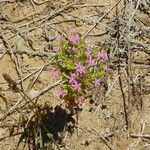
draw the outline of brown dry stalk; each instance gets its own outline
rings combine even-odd
[[[13,90],[11,91],[18,92],[20,91],[18,87],[17,88],[17,83],[6,73],[1,74],[3,75],[4,79],[8,82],[8,86]]]

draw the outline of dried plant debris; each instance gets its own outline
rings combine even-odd
[[[25,149],[29,150],[40,149],[50,149],[54,150],[66,149],[70,150],[75,149],[83,150],[110,149],[146,150],[150,149],[150,136],[149,132],[150,128],[150,105],[149,101],[150,93],[150,15],[150,0],[120,0],[116,1],[102,0],[54,0],[0,0],[0,98],[0,149],[4,150],[13,149]],[[110,66],[110,75],[106,74],[100,84],[100,88],[96,90],[92,90],[85,95],[87,99],[83,108],[79,110],[75,108],[75,114],[70,114],[68,110],[69,106],[59,97],[54,96],[56,91],[55,87],[62,84],[62,80],[57,81],[51,76],[50,71],[51,67],[50,63],[54,58],[56,48],[53,44],[58,35],[63,35],[67,39],[67,32],[69,28],[75,28],[81,37],[90,48],[98,47],[100,51],[107,51],[107,62]]]

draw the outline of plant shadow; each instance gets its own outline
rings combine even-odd
[[[60,144],[62,141],[62,137],[61,132],[62,134],[65,130],[66,131],[72,134],[74,132],[75,124],[75,120],[70,113],[69,115],[66,110],[61,108],[60,106],[56,106],[53,110],[54,111],[49,112],[43,116],[41,121],[43,125],[41,126],[42,132],[42,136],[45,142],[49,141],[49,139],[47,135],[47,130],[51,135],[52,133],[53,138],[55,141],[59,141]]]
[[[46,105],[42,107],[38,107],[36,113],[34,113],[39,115],[33,115],[32,119],[28,120],[27,120],[23,123],[24,125],[22,126],[24,130],[20,137],[18,142],[17,147],[18,148],[21,142],[23,142],[24,139],[26,144],[27,142],[28,148],[30,150],[36,150],[42,148],[46,149],[53,146],[51,145],[54,144],[58,147],[57,143],[58,144],[62,145],[60,146],[64,146],[63,138],[64,138],[63,132],[64,133],[66,131],[72,135],[74,133],[75,127],[75,120],[72,115],[73,114],[68,114],[67,111],[59,106],[54,107],[54,108],[47,105]]]

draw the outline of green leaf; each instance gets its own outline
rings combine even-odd
[[[74,69],[74,63],[69,59],[65,60],[66,62],[65,61],[67,69],[72,70]]]
[[[47,135],[49,139],[49,140],[53,141],[54,139],[53,140],[53,135],[51,133],[47,133]]]
[[[99,50],[99,49],[100,48],[96,47],[92,49],[92,55],[95,56]]]
[[[33,80],[30,80],[30,81],[26,89],[26,92],[28,92],[32,89],[34,82],[33,84]]]

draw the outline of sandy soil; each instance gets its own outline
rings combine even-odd
[[[87,31],[99,17],[103,16],[108,10],[112,6],[117,2],[113,0],[82,0],[80,5],[96,4],[98,7],[82,7],[78,6],[62,10],[60,9],[67,6],[70,2],[69,0],[64,0],[44,2],[44,0],[37,1],[27,0],[13,0],[0,2],[0,29],[2,33],[7,40],[7,45],[0,37],[0,118],[21,98],[20,94],[12,92],[2,74],[6,73],[16,82],[38,69],[48,62],[47,53],[51,53],[52,41],[57,33],[65,33],[69,27],[76,27],[81,35],[84,35]],[[90,99],[87,100],[85,107],[79,115],[78,122],[78,129],[75,128],[72,135],[67,131],[62,131],[63,142],[65,146],[61,149],[76,150],[107,150],[111,149],[120,150],[146,150],[150,149],[150,95],[148,87],[150,82],[149,71],[149,63],[145,65],[133,64],[132,69],[135,81],[135,95],[131,94],[131,102],[132,102],[129,114],[130,126],[128,130],[126,130],[126,123],[124,114],[123,101],[119,83],[116,79],[118,75],[117,70],[113,69],[111,74],[106,79],[109,90],[110,85],[115,84],[105,99],[104,96],[108,91],[106,91],[102,88],[93,98],[96,103],[92,104],[89,103]],[[9,116],[0,123],[0,150],[15,150],[19,139],[20,135],[12,137],[10,134],[12,128],[11,126],[20,120],[20,115],[27,115],[23,111],[18,113],[18,109],[13,115]],[[112,25],[110,20],[106,16],[85,39],[86,43],[92,46],[107,41],[108,34],[100,35],[106,32],[106,26]],[[30,92],[28,93],[30,97],[34,97],[36,93],[48,85],[54,83],[54,79],[50,76],[49,69],[49,65],[43,69]],[[46,104],[54,107],[60,104],[61,100],[57,99],[53,94],[53,90],[50,90],[38,98],[38,105],[42,107]],[[149,54],[139,51],[133,54],[135,60],[145,62],[149,61]],[[126,100],[128,97],[128,92],[127,75],[124,70],[121,76]],[[28,78],[22,81],[22,88],[26,90],[31,80],[35,79],[39,72],[39,71]],[[147,15],[143,13],[140,17],[145,22],[145,26],[150,26],[149,22],[147,19]],[[4,52],[7,50],[13,50],[17,63],[16,65],[12,56]],[[23,149],[23,142],[19,146],[19,150]],[[115,11],[111,11],[109,15],[112,16]],[[148,135],[148,138],[143,138],[142,135]],[[49,20],[44,20],[51,15]],[[142,85],[143,91],[141,91],[140,85]],[[21,88],[21,83],[17,85]],[[148,36],[145,40],[149,41]],[[9,136],[7,138],[1,139],[6,136]],[[18,130],[16,127],[14,133]],[[19,69],[15,69],[17,65]],[[23,129],[19,129],[19,131],[23,131]],[[55,12],[59,10],[58,14]],[[28,149],[26,145],[25,149]]]

